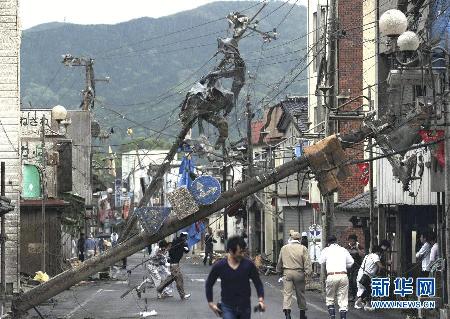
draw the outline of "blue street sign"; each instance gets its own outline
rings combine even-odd
[[[158,232],[164,222],[168,217],[170,212],[170,208],[166,207],[158,207],[145,207],[137,208],[134,213],[137,215],[140,222],[146,232],[152,235]]]
[[[298,158],[302,156],[303,154],[303,144],[299,144],[295,146],[294,152],[296,157]]]
[[[221,193],[221,186],[219,181],[211,176],[204,175],[195,179],[190,186],[189,189],[195,200],[201,205],[209,205],[213,203],[220,197]]]

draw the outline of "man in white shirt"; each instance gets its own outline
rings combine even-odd
[[[112,245],[112,246],[116,246],[118,241],[118,234],[114,231],[111,235],[110,237]]]
[[[330,319],[336,319],[335,310],[335,306],[336,298],[339,307],[340,319],[346,319],[346,316],[348,308],[348,295],[349,283],[347,275],[347,270],[353,265],[354,261],[345,247],[338,246],[336,237],[333,235],[328,237],[327,242],[328,247],[323,250],[319,259],[320,264],[325,264],[327,273],[326,286],[326,303],[329,313]]]
[[[421,234],[420,240],[423,245],[420,249],[416,254],[416,258],[420,261],[421,261],[422,270],[421,275],[423,277],[428,277],[429,273],[430,260],[431,246],[429,242],[429,237],[430,237],[429,233],[423,233],[425,234]]]
[[[439,247],[437,243],[436,242],[436,236],[434,233],[430,233],[429,240],[430,241],[428,241],[431,247],[430,254],[430,262],[427,270],[430,271],[431,271],[431,266],[439,257]]]
[[[289,237],[287,241],[288,244],[292,242],[293,238],[292,240],[292,236],[295,232],[295,230],[291,230],[293,229],[289,230]]]
[[[355,303],[355,308],[360,309],[364,307],[365,310],[372,310],[372,309],[368,302],[370,298],[371,292],[371,280],[380,270],[385,269],[381,262],[381,257],[383,250],[378,246],[374,246],[371,253],[364,258],[358,271],[358,274],[356,279],[357,283],[357,300]],[[368,280],[362,280],[364,275],[368,276]]]

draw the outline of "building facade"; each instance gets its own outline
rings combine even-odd
[[[20,284],[19,279],[19,265],[20,215],[19,198],[20,194],[21,174],[19,143],[20,125],[19,127],[20,109],[20,48],[21,36],[20,25],[18,17],[18,0],[9,0],[0,2],[0,10],[2,14],[0,21],[0,101],[2,118],[0,124],[0,161],[5,162],[6,170],[6,196],[10,198],[15,206],[15,210],[5,215],[6,221],[5,235],[7,236],[6,247],[6,260],[1,262],[6,262],[6,282],[8,291],[17,290]]]
[[[325,133],[332,134],[345,134],[360,128],[362,124],[362,111],[368,109],[369,102],[366,93],[363,66],[364,60],[363,55],[365,42],[363,38],[364,23],[365,17],[363,13],[364,3],[373,1],[353,0],[341,0],[336,2],[336,30],[330,31],[331,12],[330,7],[333,2],[325,1],[308,1],[308,104],[309,132],[317,135],[313,142],[325,137]],[[356,165],[349,165],[349,175],[334,195],[334,202],[335,206],[350,200],[364,193],[365,184],[361,182],[361,172]],[[315,216],[318,216],[317,223],[323,224],[324,208],[323,199],[317,185],[317,180],[311,179],[309,183],[309,200]],[[352,215],[337,209],[332,219],[333,228],[338,238],[345,242],[348,239],[341,235],[349,232],[349,227],[354,227],[350,219]],[[365,157],[364,144],[358,144],[345,150],[349,159],[361,159]],[[335,41],[336,49],[335,56],[331,56],[330,47],[330,41]],[[330,69],[331,60],[335,60],[335,70]],[[331,98],[333,101],[334,109],[329,108]],[[335,82],[334,93],[331,86]]]

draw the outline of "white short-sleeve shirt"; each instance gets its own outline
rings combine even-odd
[[[375,276],[378,270],[378,266],[377,264],[380,260],[380,256],[377,254],[373,253],[366,255],[362,263],[358,272],[357,281],[359,281],[362,277],[364,273],[372,277]]]

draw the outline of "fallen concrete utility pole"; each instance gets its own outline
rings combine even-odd
[[[309,165],[307,158],[304,156],[295,160],[291,161],[263,174],[257,176],[223,193],[217,202],[209,206],[203,206],[195,213],[181,220],[175,217],[167,220],[156,234],[149,234],[144,232],[134,236],[115,247],[107,251],[103,254],[87,260],[77,267],[66,271],[52,278],[47,282],[43,283],[29,291],[15,298],[12,304],[13,318],[18,318],[26,313],[26,311],[34,307],[76,284],[91,275],[141,250],[150,244],[155,243],[179,230],[220,210],[239,200],[244,198],[301,170],[306,169]],[[356,142],[361,141],[368,135],[360,131],[341,139],[343,148],[351,146]]]

